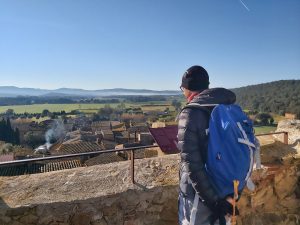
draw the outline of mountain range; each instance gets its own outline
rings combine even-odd
[[[117,88],[113,89],[91,90],[63,88],[53,90],[29,88],[20,88],[12,86],[0,86],[0,105],[15,105],[32,104],[32,102],[38,102],[38,100],[42,103],[51,101],[54,103],[69,103],[81,99],[102,97],[109,96],[129,96],[133,95],[138,96],[150,96],[177,95],[182,96],[181,91],[167,90],[162,91],[142,89],[131,89]],[[295,113],[300,117],[300,79],[296,80],[282,80],[236,88],[231,89],[236,95],[238,104],[244,109],[253,110],[260,112],[274,112],[282,115],[286,112]]]
[[[99,96],[124,95],[176,95],[182,93],[179,91],[165,90],[161,91],[142,89],[132,89],[116,88],[112,89],[92,90],[77,89],[67,88],[61,88],[53,90],[44,89],[28,88],[21,88],[13,86],[0,86],[0,97],[6,97],[29,96],[90,96],[94,97]]]

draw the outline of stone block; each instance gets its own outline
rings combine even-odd
[[[30,214],[22,217],[21,217],[19,221],[22,223],[27,224],[36,224],[38,220],[38,217]]]
[[[108,224],[104,219],[103,217],[101,220],[95,221],[90,224],[92,225],[108,225]]]
[[[0,216],[0,225],[2,223],[6,223],[7,224],[12,221],[10,217],[4,216]]]
[[[297,209],[299,209],[300,212],[300,199],[298,199],[294,196],[290,196],[292,197],[288,197],[280,201],[279,202],[280,205],[290,210]]]
[[[91,221],[91,216],[90,214],[82,213],[76,213],[71,219],[71,225],[90,225]]]
[[[151,212],[155,213],[159,213],[162,212],[163,208],[164,210],[164,206],[163,205],[159,205],[155,204],[157,205],[151,205],[148,209],[147,207],[146,211],[151,213]]]
[[[13,221],[10,225],[26,225],[17,221]]]
[[[95,212],[92,217],[92,221],[98,221],[102,219],[103,218],[103,214],[100,210],[99,212]]]
[[[50,223],[51,222],[53,222],[53,218],[54,219],[52,215],[43,215],[45,216],[40,216],[39,219],[38,224],[42,225],[46,225]]]
[[[27,207],[20,207],[18,208],[12,208],[7,210],[6,215],[9,216],[20,216],[25,215],[25,212],[30,209],[26,208]]]
[[[288,196],[289,196],[295,191],[297,184],[298,179],[296,175],[296,171],[294,170],[297,169],[293,167],[289,169],[284,171],[283,173],[277,174],[275,175],[274,182],[275,183],[274,186],[275,192],[279,199],[283,199]]]
[[[274,197],[273,188],[274,187],[270,184],[260,189],[252,196],[251,197],[251,206],[252,208],[256,208],[258,206],[262,206],[266,203],[268,203],[269,199],[273,197]]]

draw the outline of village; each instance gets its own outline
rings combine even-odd
[[[18,143],[14,145],[1,141],[0,144],[2,151],[0,158],[2,162],[15,160],[19,160],[62,155],[93,152],[97,151],[104,152],[108,150],[129,148],[134,147],[150,146],[155,144],[155,138],[159,138],[160,132],[164,132],[164,128],[173,135],[171,138],[176,139],[177,131],[177,125],[175,121],[176,111],[172,104],[164,110],[153,110],[142,111],[142,108],[123,108],[120,106],[117,110],[107,105],[94,114],[76,113],[78,114],[66,113],[51,118],[50,112],[43,110],[44,117],[41,121],[41,115],[37,115],[40,120],[18,117],[13,112],[8,112],[2,117],[2,121],[7,121],[13,131],[17,130],[18,136]],[[56,170],[114,162],[128,160],[130,157],[127,152],[121,153],[114,153],[109,153],[90,156],[75,157],[71,159],[58,160],[34,164],[29,168],[20,166],[10,170],[1,169],[1,175],[17,175],[52,171]],[[162,148],[156,147],[136,151],[135,158],[141,158],[150,157],[167,154],[178,153],[175,143],[171,143],[170,145]],[[173,112],[169,109],[173,108]]]

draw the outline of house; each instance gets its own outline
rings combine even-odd
[[[152,126],[150,127],[155,128],[166,127],[166,123],[165,122],[161,122],[160,121],[152,123]]]
[[[122,123],[118,121],[112,121],[110,122],[111,124],[111,128],[113,131],[116,130],[125,130],[126,129],[125,124],[126,123]]]
[[[288,119],[297,119],[297,115],[295,114],[289,113],[285,113],[285,118]]]
[[[75,130],[77,131],[70,132],[66,134],[64,140],[63,140],[59,143],[55,143],[55,144],[51,146],[50,150],[51,154],[69,154],[87,152],[96,151],[100,151],[104,149],[102,145],[103,134],[95,132],[97,133],[88,132],[80,130]]]
[[[150,131],[148,129],[148,123],[140,122],[132,122],[131,121],[130,126],[127,130],[131,133],[138,132],[146,132]]]
[[[92,122],[91,127],[93,132],[97,131],[106,130],[111,130],[111,126],[110,121],[95,121],[97,122]]]
[[[10,153],[6,154],[1,154],[0,157],[0,162],[4,162],[13,161],[14,159],[14,153]]]
[[[142,132],[138,134],[138,142],[145,146],[146,145],[152,145],[154,141],[153,137],[150,132]]]
[[[89,166],[97,165],[102,164],[112,163],[115,162],[123,161],[127,160],[117,154],[116,152],[109,152],[107,153],[103,153],[97,156],[91,158],[84,162],[84,165]]]
[[[152,148],[150,148],[144,149],[142,148],[134,150],[134,158],[137,159],[147,158],[154,157],[158,156],[158,148],[156,147]],[[120,149],[137,147],[141,147],[144,146],[140,143],[137,142],[133,143],[129,143],[118,145],[114,148],[120,150]],[[131,157],[131,152],[129,151],[121,151],[123,152],[118,152],[118,156],[119,155],[126,159],[130,159]]]
[[[100,132],[95,132],[95,133],[87,131],[79,130],[74,130],[76,131],[68,132],[65,136],[65,137],[63,141],[65,143],[70,143],[76,141],[97,142],[99,143],[101,142],[103,138],[103,134]]]
[[[61,155],[79,153],[89,152],[98,151],[102,151],[103,149],[103,147],[97,143],[84,141],[76,141],[72,142],[62,143],[61,145],[54,149],[51,149],[51,154],[54,155]]]
[[[91,127],[92,122],[91,122],[90,118],[81,115],[73,119],[74,125],[73,123],[73,127],[75,130],[83,128],[86,130],[90,128],[88,127]]]
[[[27,174],[31,174],[48,172],[60,170],[69,169],[83,166],[79,160],[64,160],[62,161],[55,161],[39,163],[34,163],[26,165],[10,166],[2,167],[0,171],[0,176],[17,176]]]
[[[109,140],[103,139],[101,143],[101,145],[104,150],[109,149],[115,149],[116,144],[117,145],[115,141],[111,141]]]

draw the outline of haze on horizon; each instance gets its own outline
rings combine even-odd
[[[46,89],[55,89],[64,87],[91,90],[118,88],[162,90],[178,90],[182,74],[190,66],[197,64],[204,66],[210,75],[212,87],[221,86],[228,88],[234,88],[279,80],[300,79],[300,1],[292,0],[241,1],[237,0],[218,2],[207,0],[191,0],[187,1],[169,0],[161,2],[157,0],[151,1],[143,0],[126,2],[122,1],[74,1],[0,0],[0,24],[1,28],[0,43],[0,86],[11,86]]]

